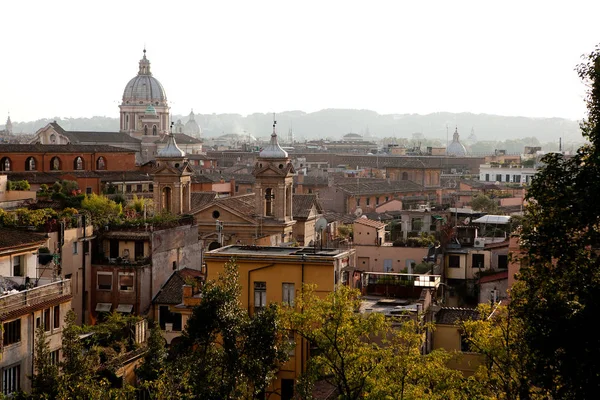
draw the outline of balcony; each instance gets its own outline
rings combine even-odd
[[[4,316],[10,313],[26,307],[31,307],[43,303],[54,300],[66,295],[71,295],[71,287],[70,280],[62,280],[60,281],[52,282],[28,289],[12,293],[10,292],[4,295],[0,296],[0,316]]]

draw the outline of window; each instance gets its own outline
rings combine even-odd
[[[84,168],[84,162],[82,158],[82,157],[79,156],[75,158],[74,163],[74,170],[83,170]]]
[[[281,388],[281,400],[292,400],[294,397],[294,380],[292,379],[282,379]]]
[[[517,183],[521,183],[521,175],[514,175],[513,178],[513,182]]]
[[[174,313],[170,311],[169,306],[165,306],[161,305],[159,308],[159,325],[162,330],[166,330],[166,324],[171,324],[172,331],[182,331],[182,315],[179,313]]]
[[[359,207],[360,207],[360,198],[357,198],[356,201],[356,206]]]
[[[126,187],[126,191],[127,193],[131,193],[132,191],[132,186],[131,184],[127,184]]]
[[[17,343],[21,341],[21,321],[22,320],[19,319],[3,324],[4,333],[3,334],[3,347],[11,344]]]
[[[379,205],[380,201],[380,198],[378,197],[376,197],[375,200],[376,205]]]
[[[148,129],[147,125],[144,125],[144,135],[148,135]]]
[[[50,169],[53,170],[61,170],[62,166],[62,164],[60,158],[56,157],[53,157],[50,162]]]
[[[23,256],[16,256],[14,257],[13,258],[13,276],[24,276]]]
[[[498,268],[501,269],[507,269],[508,267],[508,256],[506,255],[498,255]]]
[[[368,196],[366,199],[366,205],[369,206],[370,204],[370,199]]]
[[[407,172],[403,172],[402,175],[402,180],[408,180],[408,174]]]
[[[158,135],[157,134],[157,126],[155,125],[153,125],[152,131],[154,136]]]
[[[105,170],[106,168],[106,161],[104,157],[100,156],[97,160],[96,165],[96,169],[99,170]]]
[[[292,306],[294,305],[295,295],[295,284],[293,283],[283,283],[282,286],[282,299],[283,303]]]
[[[449,258],[449,268],[460,268],[460,256],[456,255],[450,255]]]
[[[148,187],[148,191],[151,192],[153,192],[153,183],[149,183]]]
[[[86,193],[87,195],[91,195],[93,192],[93,191],[92,187],[86,187]]]
[[[254,305],[255,311],[259,311],[261,309],[266,306],[266,282],[254,282]]]
[[[505,179],[506,182],[510,182],[510,175],[508,174],[506,174]]]
[[[55,144],[56,142],[56,135],[52,134],[50,136],[50,142],[51,144]]]
[[[469,343],[465,335],[461,334],[460,337],[460,346],[461,352],[469,352],[470,350]]]
[[[97,289],[100,290],[104,290],[111,291],[112,289],[112,272],[98,272],[97,275]]]
[[[236,193],[239,192],[239,185],[235,185],[235,191]]]
[[[133,273],[119,273],[119,289],[122,291],[133,291],[133,284],[134,278]]]
[[[44,310],[43,315],[44,331],[48,332],[49,331],[51,330],[51,310],[52,309],[48,308]]]
[[[72,254],[76,255],[77,253],[78,255],[78,242],[74,241],[76,242],[73,242],[72,249]]]
[[[271,188],[267,188],[265,192],[265,215],[268,216],[273,216],[273,205],[275,197]]]
[[[485,181],[488,182],[490,181],[490,178],[489,174],[485,174]]]
[[[495,181],[500,182],[502,182],[502,175],[500,174],[496,174],[496,178]]]
[[[57,350],[50,352],[50,361],[51,365],[53,365],[57,366],[60,360],[60,350]]]
[[[54,307],[53,320],[53,329],[59,329],[60,327],[61,322],[60,317],[60,305],[58,305]]]
[[[134,255],[136,260],[144,257],[144,242],[142,241],[135,241],[134,248]]]
[[[11,162],[10,158],[7,157],[3,157],[0,161],[0,171],[11,171]]]
[[[3,369],[2,374],[2,391],[4,395],[9,395],[20,390],[20,365],[16,365],[11,367]]]
[[[136,186],[136,190],[137,192],[141,192],[143,191],[142,184],[137,184]]]
[[[28,157],[25,163],[25,170],[28,171],[35,171],[36,169],[36,161],[34,157]]]
[[[479,269],[484,268],[484,254],[472,254],[472,263],[471,267]]]

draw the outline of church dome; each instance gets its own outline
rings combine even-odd
[[[183,129],[185,134],[193,136],[198,136],[201,134],[201,130],[199,126],[195,120],[195,116],[192,109],[188,120],[185,124],[184,129]]]
[[[288,153],[278,144],[277,135],[275,129],[275,122],[273,125],[273,134],[272,132],[270,143],[259,153],[259,157],[262,158],[281,159],[288,158]]]
[[[467,151],[464,145],[461,144],[459,140],[459,135],[456,127],[454,134],[453,135],[453,140],[447,148],[445,152],[449,155],[459,156],[463,156],[467,154]]]
[[[170,134],[166,145],[163,149],[159,150],[157,156],[161,158],[181,158],[185,157],[186,153],[178,147],[178,146],[173,135],[174,134]]]
[[[146,50],[144,50],[144,54],[139,63],[139,68],[138,75],[131,79],[126,86],[123,95],[123,103],[128,104],[149,103],[153,103],[159,105],[165,105],[167,100],[165,91],[163,87],[157,79],[153,77],[150,68],[150,62],[146,57]]]

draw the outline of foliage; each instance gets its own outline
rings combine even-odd
[[[581,125],[582,133],[590,142],[579,148],[574,157],[568,158],[558,153],[548,154],[542,159],[543,165],[533,180],[527,195],[528,205],[522,227],[521,244],[523,253],[518,285],[513,288],[511,296],[516,316],[522,319],[524,328],[524,341],[531,355],[527,368],[534,384],[549,391],[553,398],[568,399],[595,398],[600,384],[600,338],[590,326],[600,312],[600,262],[596,250],[600,244],[599,211],[594,205],[600,204],[600,75],[600,47],[597,47],[578,68],[579,76],[588,87],[587,101],[588,117]]]
[[[139,381],[143,384],[147,382],[154,382],[159,378],[165,366],[167,354],[165,347],[165,341],[161,333],[160,326],[154,322],[151,327],[150,333],[147,344],[148,350],[144,356],[142,364],[136,369],[136,375]]]
[[[92,223],[96,229],[105,225],[119,221],[119,218],[122,213],[122,208],[121,204],[118,204],[104,196],[100,196],[95,194],[90,195],[85,197],[81,204],[82,208],[90,213],[92,221]]]
[[[351,225],[339,225],[337,229],[338,235],[345,239],[352,239],[353,237],[353,226]]]
[[[485,194],[477,194],[473,199],[471,203],[472,209],[476,211],[481,211],[489,214],[493,214],[498,212],[498,203]]]
[[[225,273],[219,277],[217,281],[209,282],[204,286],[202,302],[194,310],[184,330],[181,343],[176,350],[177,358],[173,360],[159,380],[149,386],[149,390],[154,398],[175,398],[232,399],[254,398],[258,393],[266,391],[280,365],[288,359],[284,332],[279,320],[278,308],[274,303],[250,317],[247,310],[241,307],[240,298],[241,288],[238,282],[237,265],[232,261],[225,265]]]
[[[34,357],[34,374],[32,377],[32,389],[31,393],[32,397],[40,399],[54,399],[57,395],[58,366],[52,363],[49,347],[49,340],[46,339],[46,335],[44,331],[44,327],[41,326],[36,329]]]
[[[127,206],[127,208],[133,209],[136,213],[141,214],[144,212],[144,208],[146,208],[147,213],[151,213],[150,212],[153,206],[153,202],[152,199],[143,197],[138,197],[135,193],[132,199]]]
[[[531,360],[527,347],[523,345],[524,335],[524,328],[523,321],[515,317],[512,308],[500,305],[480,304],[478,308],[480,319],[459,321],[459,326],[462,331],[471,351],[481,354],[484,358],[474,377],[485,386],[487,391],[498,394],[500,399],[547,399],[549,395],[534,385],[527,369],[527,365]]]
[[[30,190],[30,185],[28,181],[26,180],[21,180],[17,181],[8,181],[7,184],[7,190],[12,191],[10,190],[19,191],[26,191]]]

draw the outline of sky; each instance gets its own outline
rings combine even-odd
[[[187,115],[192,108],[196,113],[231,113],[246,114],[301,110],[309,113],[328,108],[370,109],[382,114],[465,112],[518,116],[578,119],[585,117],[585,88],[574,70],[582,54],[591,52],[600,41],[597,17],[600,13],[600,1],[355,1],[313,0],[293,1],[176,1],[97,1],[1,1],[0,125],[9,113],[13,121],[28,121],[42,118],[107,116],[118,118],[123,88],[136,74],[144,46],[155,77],[163,84],[173,113]]]

